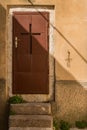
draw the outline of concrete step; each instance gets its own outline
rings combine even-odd
[[[53,126],[53,121],[52,116],[48,115],[12,115],[10,116],[9,117],[9,128],[12,127],[37,127],[42,128],[40,127],[47,128],[52,128]]]
[[[8,130],[54,130],[51,128],[44,128],[40,127],[42,128],[36,127],[10,127],[10,129]]]
[[[50,115],[51,113],[51,104],[49,103],[24,103],[20,104],[11,104],[10,109],[12,111],[16,113],[16,115]]]

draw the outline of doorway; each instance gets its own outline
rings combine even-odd
[[[18,12],[27,14],[26,13],[28,12],[29,14],[29,12],[33,14],[33,13],[37,13],[40,12],[40,14],[44,14],[47,17],[49,17],[49,26],[45,32],[47,33],[43,34],[43,36],[44,38],[46,34],[47,35],[46,38],[47,43],[49,43],[48,46],[43,44],[39,46],[40,48],[37,47],[39,49],[41,49],[44,51],[41,51],[43,56],[43,54],[44,52],[46,56],[46,60],[43,61],[45,61],[44,64],[42,60],[41,63],[39,59],[39,63],[42,64],[41,66],[43,66],[45,63],[46,65],[46,67],[42,67],[46,69],[47,68],[45,75],[47,74],[49,76],[46,79],[49,81],[43,81],[45,85],[45,83],[47,83],[46,88],[46,90],[43,90],[44,87],[42,88],[43,92],[42,94],[41,90],[37,92],[37,95],[35,92],[27,93],[27,92],[22,94],[22,92],[19,93],[24,99],[30,102],[45,102],[54,100],[54,29],[52,25],[54,25],[55,17],[55,11],[53,6],[49,8],[50,7],[43,7],[45,6],[40,7],[37,6],[33,8],[32,6],[26,7],[28,6],[22,7],[23,6],[18,7],[14,6],[10,6],[8,10],[8,34],[7,51],[7,85],[9,92],[9,96],[10,96],[14,95],[12,91],[12,84],[13,86],[12,79],[13,75],[12,66],[13,62],[12,64],[14,53],[15,55],[13,48],[12,49],[13,39],[12,40],[13,30],[13,18],[14,12],[16,13]],[[21,30],[23,34],[22,35],[21,33],[22,37],[26,37],[28,43],[27,45],[27,41],[26,43],[26,47],[28,45],[27,50],[28,54],[30,49],[29,48],[30,36],[29,32],[30,28],[32,28],[30,24],[28,23],[25,28],[23,27],[24,30]],[[36,47],[34,45],[33,47],[33,42],[34,40],[37,45],[40,45],[36,43],[40,43],[40,41],[42,41],[44,42],[41,37],[41,33],[39,29],[35,32],[31,31],[31,33],[38,33],[38,35],[34,35],[32,40],[32,48],[34,48],[35,51],[37,49],[35,49]],[[20,39],[21,38],[17,39],[18,37],[13,41],[17,40],[19,40],[18,43],[19,46],[23,46],[20,44],[19,43],[21,42]],[[27,67],[25,68],[21,65],[22,68],[19,69],[21,69],[25,69],[29,71]],[[36,67],[38,68],[34,68],[34,72],[35,71],[41,68]],[[14,46],[15,51],[17,51],[19,49]],[[22,41],[25,41],[24,38],[22,38]],[[26,31],[27,28],[26,28],[28,25],[28,30]],[[37,63],[37,59],[35,62],[35,64]],[[33,51],[29,53],[32,53],[33,55]],[[20,58],[22,56],[19,56],[19,60]],[[45,25],[47,26],[47,22]],[[36,59],[36,58],[37,57],[33,58]],[[45,59],[45,57],[42,58]],[[28,57],[29,59],[29,54]],[[32,59],[31,57],[30,59]],[[41,69],[40,71],[42,71]],[[17,82],[19,82],[18,80]],[[26,64],[26,61],[25,62]],[[20,91],[20,88],[19,89]],[[15,92],[16,94],[16,91]]]

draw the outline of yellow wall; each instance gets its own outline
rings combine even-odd
[[[87,10],[86,6],[87,2],[86,0],[76,0],[70,1],[72,0],[66,0],[62,1],[60,0],[56,0],[56,17],[55,22],[56,20],[56,26],[59,32],[60,31],[66,39],[66,40],[56,32],[55,43],[55,58],[57,62],[56,65],[56,73],[57,79],[63,79],[67,80],[71,79],[72,80],[76,79],[77,80],[81,80],[86,81],[87,79],[87,42]],[[72,59],[71,63],[71,67],[67,67],[67,63],[65,59],[67,59],[67,53],[68,49],[71,53],[71,57]],[[68,72],[66,73],[64,72],[62,68],[61,68],[62,67]],[[69,42],[66,41],[68,40]]]

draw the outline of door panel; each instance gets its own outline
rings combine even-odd
[[[16,12],[13,16],[13,88],[12,90],[14,94],[48,94],[49,92],[49,86],[48,69],[49,65],[48,58],[48,26],[49,22],[48,18],[49,14],[46,12],[41,13],[43,14],[32,12],[27,13],[29,12],[24,13]],[[16,41],[17,39],[17,46],[15,46]],[[17,38],[15,41],[15,37]]]
[[[44,54],[42,53],[46,54],[45,50],[46,52],[48,50],[48,46],[47,39],[44,37],[47,36],[43,33],[42,32],[40,36],[36,36],[38,35],[32,37],[33,44],[32,45],[32,53],[35,54]],[[38,45],[38,43],[39,43],[39,44]]]
[[[43,55],[33,55],[32,58],[31,70],[34,74],[34,71],[36,73],[40,72],[39,73],[45,72],[46,73],[48,68],[46,67],[48,63],[46,55],[45,56]],[[37,59],[38,59],[38,60],[37,61]],[[39,62],[39,63],[38,64],[38,62]],[[45,68],[45,69],[44,70],[44,68]]]
[[[15,71],[20,72],[30,72],[31,66],[30,67],[31,63],[30,65],[31,59],[30,54],[29,56],[25,54],[26,55],[17,55],[16,60],[15,67]]]
[[[17,86],[15,89],[15,91],[18,91],[16,92],[20,94],[26,92],[26,94],[30,94],[28,93],[33,94],[38,94],[36,93],[40,94],[38,93],[43,94],[41,93],[45,94],[47,92],[45,91],[49,91],[48,90],[47,86],[45,89],[44,85],[45,87],[47,80],[47,76],[45,73],[42,73],[42,75],[39,73],[35,74],[35,73],[30,74],[28,73],[19,73],[15,74],[16,77],[17,78],[15,82],[15,86]],[[43,76],[46,77],[46,78],[43,79]],[[28,87],[28,83],[29,85],[31,87]],[[20,85],[21,82],[21,87]],[[33,83],[34,81],[34,85]],[[43,93],[42,91],[43,89]]]
[[[33,15],[32,18],[32,32],[36,33],[34,32],[38,33],[37,32],[39,33],[40,32],[45,32],[46,34],[46,24],[47,26],[46,18],[44,14],[38,14],[40,15],[36,14],[38,15]],[[38,23],[39,23],[39,24],[38,25]],[[37,25],[37,26],[36,27],[36,25]]]

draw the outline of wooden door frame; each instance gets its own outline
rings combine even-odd
[[[27,11],[38,12],[36,11],[45,12],[43,11],[49,12],[50,16],[49,21],[50,21],[49,28],[49,35],[50,33],[49,38],[49,94],[27,94],[27,95],[25,94],[21,95],[24,99],[30,102],[34,102],[33,101],[37,102],[52,101],[54,100],[54,55],[53,57],[54,53],[54,37],[53,32],[54,30],[52,25],[54,25],[54,15],[55,15],[53,7],[52,9],[50,8],[40,8],[40,5],[37,9],[35,8],[30,8],[26,7],[22,6],[24,7],[20,7],[16,6],[18,7],[10,7],[8,11],[8,36],[7,51],[7,59],[6,57],[7,61],[7,84],[9,96],[10,96],[14,95],[12,93],[12,20],[13,12],[15,11],[24,12],[22,11],[27,12]]]

